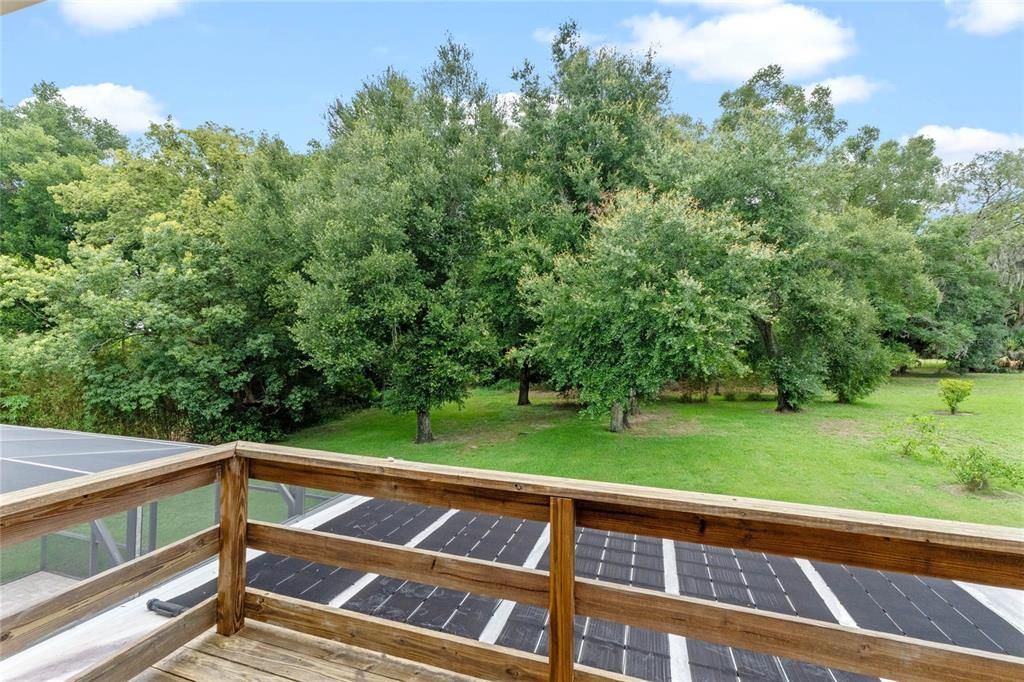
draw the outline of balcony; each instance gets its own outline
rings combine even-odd
[[[624,676],[575,663],[575,617],[583,616],[883,678],[905,680],[1024,680],[1023,658],[577,576],[577,529],[611,531],[1014,588],[1024,588],[1024,538],[1015,529],[649,488],[409,463],[242,442],[219,446],[5,495],[0,498],[0,548],[214,482],[220,482],[220,523],[85,580],[49,599],[3,618],[0,628],[0,652],[5,657],[27,649],[45,658],[48,636],[217,556],[217,593],[78,675],[78,680],[154,679],[223,680],[255,675],[260,679],[355,679],[624,680]],[[248,500],[251,479],[550,523],[550,563],[547,571],[249,519]],[[260,590],[247,585],[247,548],[548,609],[548,655],[544,656]]]

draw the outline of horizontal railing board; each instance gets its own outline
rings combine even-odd
[[[584,579],[576,579],[576,610],[578,614],[804,661],[870,675],[892,676],[901,679],[949,679],[957,669],[981,670],[981,679],[995,679],[1013,669],[1024,679],[1024,660],[848,627],[716,602]],[[546,607],[548,572],[514,567],[418,549],[259,522],[249,522],[248,545],[253,548],[302,559],[364,571]]]
[[[1024,588],[1024,532],[1020,529],[655,488],[472,469],[326,453],[313,450],[239,442],[236,452],[253,460],[253,476],[266,480],[299,484],[539,520],[547,519],[547,499],[556,496],[575,500],[579,525],[721,546],[735,547],[945,578],[968,578],[975,582]]]
[[[577,613],[638,627],[646,628],[863,674],[914,682],[961,679],[967,670],[973,682],[993,682],[1024,678],[1024,659],[830,623],[705,600],[604,583],[589,579],[576,579]]]
[[[865,533],[858,529],[850,529],[796,526],[791,522],[774,522],[758,519],[748,520],[672,511],[632,509],[627,505],[580,503],[578,525],[602,530],[654,536],[673,540],[789,556],[946,579],[969,579],[974,582],[1024,589],[1024,557],[1001,542],[992,550],[933,542],[930,536],[914,539]]]
[[[251,548],[311,561],[453,589],[545,607],[547,603],[548,574],[542,571],[425,550],[398,546],[376,541],[345,537],[329,533],[255,521],[249,521],[246,544]]]
[[[216,480],[219,462],[234,456],[234,443],[193,452],[176,455],[10,493],[0,495],[0,545],[5,547],[149,502],[211,484]]]
[[[0,515],[14,514],[46,505],[81,497],[88,497],[100,492],[149,479],[163,474],[176,472],[193,467],[219,462],[235,455],[235,442],[169,456],[41,485],[17,491],[0,494]]]
[[[214,526],[80,582],[40,603],[34,604],[0,619],[0,656],[6,657],[20,651],[69,624],[96,613],[173,576],[216,554],[220,544],[220,528]]]
[[[214,483],[217,479],[217,464],[208,464],[175,472],[165,473],[149,479],[103,490],[78,499],[71,499],[12,514],[6,514],[0,511],[0,544],[5,547],[82,523],[123,511],[156,500],[179,494]]]
[[[1024,530],[644,487],[402,462],[239,442],[0,496],[0,543],[4,546],[212,482],[224,461],[244,456],[252,478],[546,521],[551,497],[572,501],[580,526],[832,561],[877,568],[1024,588]],[[1024,660],[702,600],[577,578],[574,603],[577,613],[868,674],[912,680],[953,678],[967,669],[976,680],[1024,677]],[[257,548],[438,585],[544,606],[548,587],[546,572],[252,521],[246,530],[246,541]],[[471,674],[498,679],[547,679],[546,658],[248,589],[245,598],[245,614],[280,625],[317,629],[315,634]],[[213,623],[193,609],[189,618],[179,617],[88,673],[95,679],[138,669],[139,661],[180,646]],[[63,609],[89,602],[103,591],[95,583],[63,601],[14,614],[24,633],[7,638],[27,637],[33,622],[54,623]],[[623,679],[594,670],[576,667],[578,679]],[[151,554],[149,564],[132,563],[144,575],[156,566]]]
[[[139,640],[124,647],[112,656],[95,664],[73,678],[73,682],[106,682],[112,680],[128,680],[143,672],[153,664],[182,647],[195,638],[215,625],[216,619],[216,596],[203,601],[182,613]]]
[[[422,628],[350,611],[325,606],[250,588],[246,590],[246,617],[261,622],[368,649],[487,680],[525,682],[545,682],[548,678],[547,658],[537,655]],[[577,665],[575,679],[579,682],[627,682],[633,678]]]
[[[519,494],[511,496],[502,491],[449,482],[441,483],[429,480],[352,471],[329,465],[321,466],[313,464],[300,465],[254,459],[249,472],[253,479],[270,481],[339,492],[391,499],[441,507],[483,512],[512,517],[542,521],[547,520],[547,498],[537,495]]]

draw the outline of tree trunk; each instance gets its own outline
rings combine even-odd
[[[531,404],[529,399],[530,379],[530,372],[528,363],[524,361],[520,369],[519,386],[518,406],[526,406]]]
[[[630,392],[628,415],[626,420],[628,429],[628,416],[638,416],[640,413],[639,401],[634,391]]]
[[[612,404],[611,409],[611,414],[609,430],[615,433],[619,433],[628,428],[628,420],[622,403],[617,402]]]
[[[784,383],[777,370],[777,362],[779,354],[773,328],[771,323],[761,318],[755,317],[754,320],[764,344],[766,352],[771,361],[771,370],[773,382],[776,388],[777,398],[776,412],[789,412],[798,411],[788,392],[784,388]]]
[[[431,428],[430,410],[417,410],[417,429],[415,442],[418,444],[430,442],[434,440]]]
[[[794,412],[798,411],[797,406],[793,404],[787,393],[782,390],[777,388],[777,403],[776,412]]]

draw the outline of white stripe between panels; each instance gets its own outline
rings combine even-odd
[[[813,586],[839,624],[849,627],[859,628],[859,626],[821,575],[809,560],[796,557],[794,560]],[[885,678],[880,678],[881,682],[894,682]]]
[[[856,622],[843,605],[824,579],[809,560],[796,557],[795,561],[826,605],[839,624],[850,627],[858,627]]]
[[[959,581],[953,582],[990,610],[995,613],[1017,630],[1024,634],[1024,591],[1007,588],[1001,588],[985,585],[980,585]]]
[[[27,455],[19,455],[19,457],[33,460],[45,458],[89,456],[96,455],[135,455],[140,453],[157,452],[165,452],[173,448],[171,446],[163,446],[154,448],[143,448],[116,450],[103,450],[82,452],[60,453],[31,454]],[[167,456],[185,453],[173,452],[167,452]]]
[[[84,470],[41,463],[33,461],[29,461],[12,458],[6,458],[0,461],[7,462],[11,462],[40,467],[78,474],[90,474],[94,472]]]
[[[70,434],[81,437],[84,440],[93,440],[114,439],[120,441],[133,441],[147,443],[159,443],[176,446],[198,448],[206,448],[211,446],[200,444],[177,441],[114,435],[45,427],[28,427],[12,425],[1,425],[7,428],[22,430],[30,430],[33,432],[44,432],[66,434]]]
[[[380,574],[368,573],[359,578],[356,582],[329,602],[329,606],[334,607],[342,606],[377,578]],[[459,511],[455,509],[450,509],[403,546],[413,548],[439,529],[445,522]]]
[[[670,660],[670,673],[672,682],[691,682],[692,679],[685,637],[669,633],[668,637]],[[663,538],[662,543],[665,590],[668,594],[680,595],[676,555],[674,541]]]
[[[495,645],[506,625],[517,602],[503,598],[499,603],[480,636],[479,641]],[[531,551],[523,564],[523,568],[535,569],[539,563],[550,542],[550,526],[546,525]]]

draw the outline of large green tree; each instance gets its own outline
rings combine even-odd
[[[757,285],[769,251],[750,239],[740,223],[726,212],[703,212],[683,197],[622,193],[613,208],[599,221],[580,254],[559,256],[553,272],[526,281],[540,323],[533,340],[556,383],[580,387],[580,398],[591,414],[611,413],[610,431],[618,432],[628,427],[627,413],[632,400],[654,398],[668,381],[683,377],[715,377],[740,368],[739,345],[750,334],[749,316],[761,308]]]
[[[321,380],[292,342],[288,329],[289,315],[274,304],[272,288],[278,273],[292,269],[295,250],[267,240],[268,230],[280,220],[283,208],[273,189],[297,175],[296,162],[277,140],[254,141],[225,128],[207,126],[189,131],[167,125],[153,127],[137,150],[118,153],[111,163],[86,167],[83,179],[50,188],[62,211],[78,217],[67,263],[40,258],[30,267],[6,266],[3,308],[31,306],[42,317],[35,330],[7,330],[7,340],[17,351],[14,362],[4,367],[4,391],[24,413],[48,397],[42,376],[62,377],[69,393],[80,393],[83,423],[115,430],[186,436],[204,440],[272,437],[310,417],[324,398]],[[242,209],[233,190],[247,201]]]
[[[945,195],[941,184],[942,162],[935,154],[935,142],[927,137],[915,136],[902,143],[892,140],[879,143],[879,129],[866,126],[841,142],[821,169],[829,181],[822,183],[824,195],[833,203],[832,210],[841,211],[847,206],[868,208],[881,217],[894,218],[907,226],[918,227],[930,211],[938,207]]]
[[[583,44],[575,25],[571,22],[562,26],[552,43],[552,75],[546,84],[531,63],[527,63],[513,74],[522,86],[515,110],[515,141],[508,163],[538,175],[563,199],[591,221],[597,217],[612,193],[620,189],[646,188],[645,159],[654,145],[665,114],[668,97],[668,73],[656,65],[652,53],[641,58],[609,48],[590,48]]]
[[[110,123],[87,116],[84,111],[65,102],[58,89],[52,83],[42,82],[33,87],[31,97],[16,107],[0,106],[0,248],[0,254],[16,255],[28,260],[38,255],[54,258],[64,258],[69,240],[73,240],[72,219],[54,200],[49,191],[50,187],[82,178],[84,168],[110,156],[113,150],[126,148],[127,141]]]
[[[529,309],[529,302],[520,285],[522,278],[551,271],[554,254],[565,250],[578,240],[582,219],[567,202],[554,199],[549,187],[536,175],[517,174],[507,171],[492,176],[477,202],[474,214],[482,229],[482,248],[473,270],[472,287],[487,313],[506,364],[518,372],[518,406],[529,405],[530,384],[538,369],[529,337],[537,324]]]
[[[990,246],[985,242],[973,243],[971,236],[976,224],[970,216],[953,215],[930,221],[916,241],[925,257],[925,269],[938,287],[940,295],[936,306],[915,319],[911,331],[912,342],[921,353],[946,359],[949,367],[960,370],[992,368],[1001,351],[1008,330],[1005,315],[1010,299],[1007,289],[1000,284],[999,273],[989,265]]]
[[[414,411],[417,415],[417,443],[433,440],[429,411],[443,403],[461,401],[490,359],[494,339],[468,291],[469,274],[481,242],[472,211],[485,180],[495,167],[494,146],[500,124],[464,48],[448,41],[419,85],[391,70],[367,84],[347,103],[337,103],[328,114],[333,141],[314,163],[313,173],[319,177],[306,183],[323,190],[315,205],[321,226],[313,235],[313,255],[296,284],[298,311],[294,337],[334,383],[350,382],[357,376],[368,376],[381,390],[382,405],[397,412]]]
[[[951,197],[950,209],[953,214],[967,217],[970,225],[968,236],[971,246],[986,251],[989,264],[997,273],[1009,296],[1011,305],[1007,317],[1013,327],[1024,326],[1024,149],[995,151],[979,154],[972,161],[956,164],[949,169],[948,177]]]
[[[835,116],[827,89],[818,87],[808,95],[802,88],[784,83],[782,70],[770,66],[721,99],[723,114],[710,128],[681,119],[666,150],[654,161],[651,173],[658,186],[690,193],[702,207],[728,209],[746,225],[750,235],[774,249],[762,295],[767,304],[750,317],[757,334],[748,347],[748,357],[775,384],[778,411],[796,410],[824,388],[832,388],[843,401],[865,395],[889,373],[880,334],[897,328],[934,293],[923,276],[910,232],[893,218],[886,224],[875,214],[833,205],[835,176],[821,170],[838,146],[846,123]],[[899,285],[893,290],[883,290],[882,281]],[[859,352],[849,352],[854,338]],[[903,250],[889,255],[889,246]]]
[[[573,22],[561,26],[551,45],[551,76],[545,80],[529,62],[513,74],[520,84],[519,96],[502,110],[509,123],[499,147],[500,169],[490,179],[477,213],[486,243],[475,287],[486,305],[506,360],[519,371],[519,405],[529,404],[531,371],[537,363],[528,339],[535,324],[516,285],[526,272],[549,272],[553,253],[574,253],[583,246],[592,226],[620,190],[647,189],[647,158],[655,147],[663,123],[668,91],[667,73],[656,66],[652,55],[639,57],[609,49],[584,46]]]

